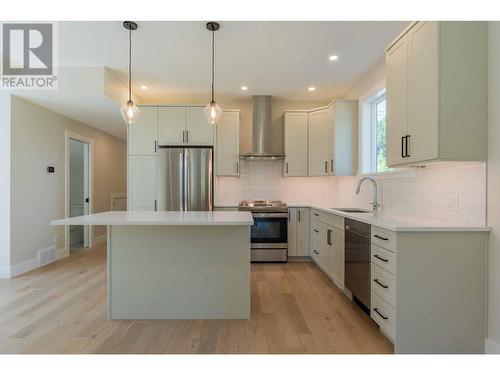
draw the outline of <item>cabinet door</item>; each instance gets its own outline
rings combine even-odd
[[[214,130],[215,126],[208,123],[203,111],[205,109],[202,107],[186,107],[186,132],[187,142],[191,145],[213,145],[214,139]]]
[[[403,147],[404,138],[407,134],[408,120],[408,39],[406,34],[386,53],[386,85],[387,107],[387,127],[386,131],[387,143],[387,162],[388,166],[392,166],[406,163],[408,159],[404,158]]]
[[[321,176],[330,175],[330,162],[332,158],[333,142],[333,125],[331,119],[330,112],[327,108],[322,110],[314,111],[309,113],[309,164],[309,176]]]
[[[297,220],[298,208],[288,208],[288,225],[287,229],[288,235],[288,256],[298,256],[297,229]]]
[[[310,253],[310,212],[309,208],[298,208],[297,211],[297,256],[308,256]]]
[[[138,121],[128,126],[128,155],[154,155],[156,151],[157,132],[158,122],[158,107],[140,107],[141,114]]]
[[[217,175],[224,176],[239,176],[239,136],[240,116],[240,112],[224,112],[220,121],[216,126],[216,141],[217,169]]]
[[[332,252],[331,247],[328,242],[328,234],[329,226],[323,223],[320,223],[320,257],[319,255],[320,261],[320,265],[326,274],[331,277],[331,264]]]
[[[158,143],[161,145],[181,145],[185,143],[186,117],[186,107],[160,107],[158,111],[159,120],[158,121]]]
[[[284,134],[284,150],[285,156],[284,171],[283,176],[308,176],[308,113],[304,112],[288,112],[284,114],[284,126],[283,130]]]
[[[150,211],[155,210],[156,190],[156,156],[128,156],[128,209],[132,211]]]
[[[438,22],[420,22],[408,31],[409,56],[408,73],[409,80],[408,113],[409,155],[408,161],[415,162],[438,158],[438,151],[439,81],[438,77],[439,69],[439,27]]]

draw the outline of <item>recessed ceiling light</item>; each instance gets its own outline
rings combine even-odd
[[[243,91],[247,91],[248,89],[248,87],[246,86],[241,86],[241,90]]]
[[[334,61],[338,60],[338,56],[336,55],[331,55],[329,58],[330,61]]]
[[[316,90],[317,89],[313,86],[312,86],[308,88],[308,91],[312,91],[311,92]]]
[[[142,85],[139,87],[143,90],[147,90],[149,88],[147,86],[143,85]]]

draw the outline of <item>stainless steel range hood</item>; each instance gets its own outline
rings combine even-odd
[[[272,153],[271,148],[271,96],[252,96],[253,117],[252,120],[252,152],[240,155],[240,159],[253,160],[272,160],[283,159],[284,155],[277,153]]]

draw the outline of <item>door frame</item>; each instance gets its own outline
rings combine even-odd
[[[93,214],[94,175],[93,174],[93,154],[94,140],[73,132],[66,130],[65,133],[65,217],[70,218],[70,141],[71,139],[88,144],[88,196],[89,200],[88,209],[88,214]],[[93,246],[93,226],[89,226],[84,226],[84,232],[86,227],[88,232],[88,246],[89,248]],[[65,231],[64,235],[65,239],[65,248],[69,253],[70,249],[69,226],[65,226]],[[85,242],[85,235],[84,240]]]

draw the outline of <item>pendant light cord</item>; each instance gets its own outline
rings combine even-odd
[[[132,30],[130,27],[129,32],[129,86],[129,101],[131,101],[131,78],[132,72],[131,68],[132,50],[132,43],[131,38]]]
[[[215,33],[212,29],[212,75],[211,94],[211,102],[214,102],[214,65],[215,61],[214,57],[215,51]]]

